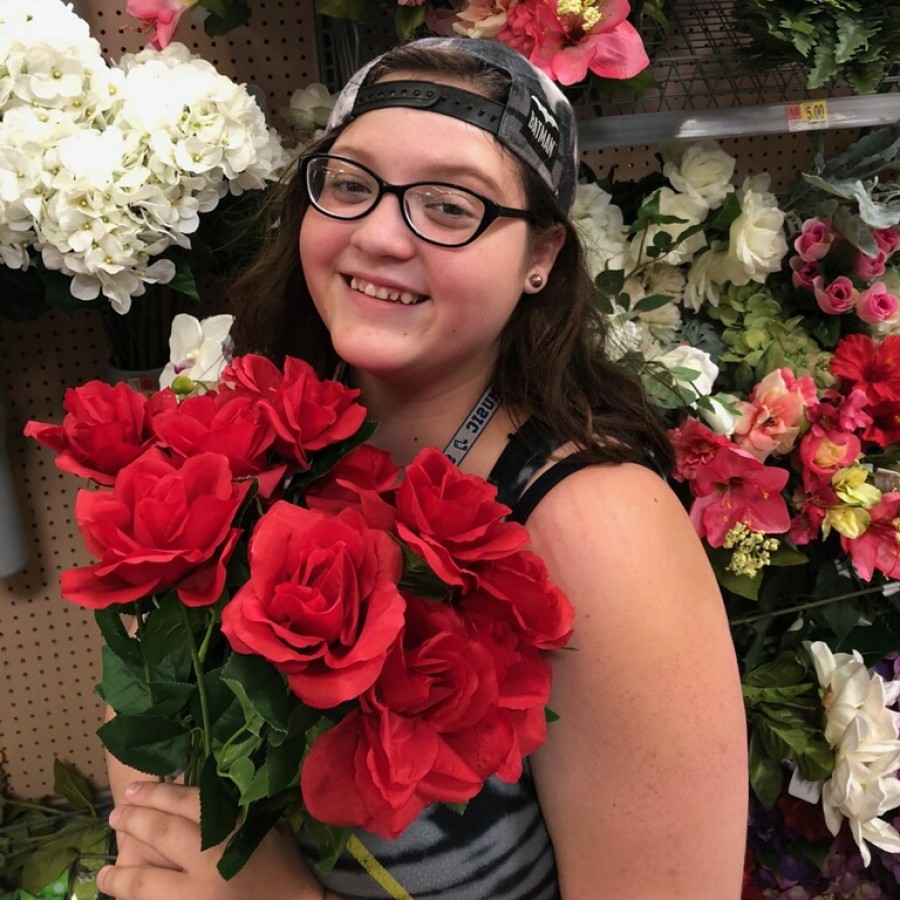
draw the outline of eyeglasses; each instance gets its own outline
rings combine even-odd
[[[302,159],[301,167],[310,201],[318,211],[332,218],[343,220],[356,220],[364,217],[374,209],[386,193],[398,197],[404,221],[413,233],[426,242],[443,247],[459,247],[469,244],[478,237],[499,217],[531,219],[531,212],[499,205],[477,193],[457,185],[439,182],[419,182],[402,185],[389,184],[360,163],[336,155],[313,155]]]

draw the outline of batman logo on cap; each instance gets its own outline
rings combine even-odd
[[[531,106],[525,126],[524,132],[530,143],[547,166],[551,168],[559,143],[559,126],[555,117],[540,101],[536,96],[531,95]]]

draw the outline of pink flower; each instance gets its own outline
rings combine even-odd
[[[861,453],[861,444],[859,438],[852,434],[833,430],[826,430],[818,426],[815,426],[801,439],[799,453],[802,464],[816,475],[829,478],[837,469],[849,466],[857,460]]]
[[[900,401],[885,401],[870,407],[871,415],[863,436],[864,440],[873,442],[881,447],[890,447],[900,442]]]
[[[789,265],[792,271],[792,283],[795,288],[802,289],[813,290],[815,280],[819,273],[817,262],[806,262],[802,260],[800,256],[794,256],[789,261]]]
[[[787,469],[766,466],[751,455],[733,445],[719,448],[711,461],[698,469],[691,487],[696,498],[690,508],[690,517],[698,534],[713,547],[722,546],[726,536],[734,525],[742,523],[752,530],[771,534],[787,532],[790,526],[790,517],[786,502],[781,494],[789,475]]]
[[[888,400],[900,401],[900,335],[888,335],[879,344],[863,334],[852,334],[844,337],[839,341],[830,361],[830,368],[833,374],[841,378],[845,384],[865,390],[870,403],[877,403]]]
[[[886,268],[887,255],[883,250],[879,250],[875,256],[870,256],[858,250],[854,253],[853,264],[853,270],[856,275],[865,282],[869,282],[874,278],[881,276],[885,272]]]
[[[650,64],[639,33],[627,20],[629,5],[627,0],[598,0],[595,4],[580,0],[523,0],[508,10],[506,27],[496,36],[498,40],[518,50],[551,77],[563,85],[570,85],[582,81],[589,71],[602,77],[616,79],[631,78]]]
[[[878,570],[889,578],[900,579],[900,493],[893,492],[884,494],[880,502],[873,507],[869,512],[871,518],[869,526],[863,534],[855,539],[841,538],[842,549],[851,556],[855,568],[859,576],[867,581],[871,580],[874,571]]]
[[[813,289],[817,303],[824,313],[839,315],[850,311],[854,306],[858,297],[858,291],[847,276],[838,276],[825,288],[823,276],[817,276],[813,282]]]
[[[877,281],[868,288],[860,292],[856,307],[856,312],[860,319],[869,324],[894,321],[900,312],[900,302],[896,296],[888,292],[884,283]]]
[[[868,399],[865,391],[860,388],[853,388],[846,397],[834,392],[834,396],[839,402],[837,413],[837,422],[841,430],[851,432],[866,428],[872,423],[872,417],[865,411],[868,404]],[[828,392],[830,397],[832,392]]]
[[[696,419],[688,417],[679,428],[670,430],[669,435],[676,457],[674,478],[679,481],[689,481],[696,477],[697,470],[711,462],[720,447],[731,446],[728,438],[716,434]]]
[[[837,234],[832,230],[830,219],[812,218],[803,222],[801,233],[794,241],[794,248],[802,262],[810,263],[818,261],[827,254]]]
[[[896,226],[873,230],[873,236],[880,251],[884,252],[889,258],[900,249],[900,227]]]
[[[142,21],[142,28],[153,31],[151,43],[159,49],[164,49],[171,41],[183,14],[191,7],[196,4],[198,0],[127,0],[126,10],[127,14]]]
[[[748,402],[738,400],[734,404],[741,414],[735,424],[733,439],[736,444],[762,462],[771,454],[783,455],[791,450],[804,423],[806,408],[818,403],[815,383],[807,376],[797,379],[789,368],[781,368],[770,373],[755,386]]]

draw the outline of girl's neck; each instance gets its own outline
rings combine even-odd
[[[406,465],[425,447],[436,447],[443,449],[475,406],[488,386],[480,381],[461,382],[448,387],[412,390],[406,385],[401,388],[387,384],[363,373],[351,373],[350,382],[362,390],[361,399],[368,409],[370,417],[379,423],[379,429],[371,440],[371,444],[389,452],[398,464]],[[486,475],[505,441],[509,430],[509,419],[502,406],[461,464],[461,470]]]

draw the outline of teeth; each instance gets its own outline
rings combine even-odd
[[[384,301],[394,302],[398,302],[404,305],[412,305],[420,302],[425,299],[422,295],[406,292],[391,291],[384,287],[377,287],[373,284],[353,277],[350,282],[350,287],[368,296],[376,298]]]

